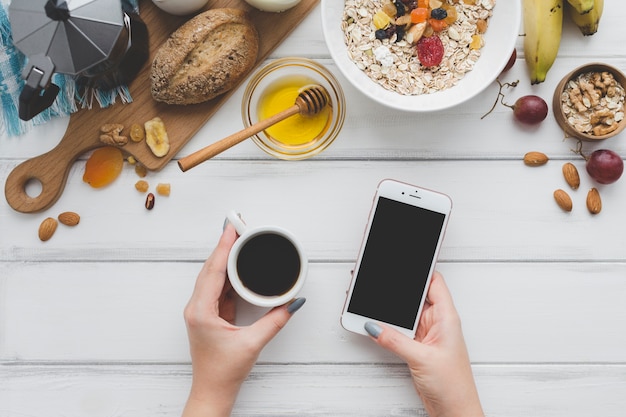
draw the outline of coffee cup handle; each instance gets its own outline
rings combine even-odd
[[[245,231],[246,229],[246,225],[241,218],[240,214],[235,211],[236,210],[232,210],[227,214],[227,218],[230,223],[234,226],[237,232],[237,234],[241,236]]]

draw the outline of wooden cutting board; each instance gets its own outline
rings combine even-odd
[[[205,103],[187,106],[169,105],[153,101],[150,91],[150,65],[157,50],[175,29],[190,18],[170,15],[160,10],[150,0],[142,0],[139,14],[149,30],[150,58],[137,77],[129,86],[134,102],[127,104],[118,103],[105,109],[82,109],[71,115],[67,131],[55,148],[44,154],[26,161],[19,165],[9,174],[5,186],[5,196],[10,206],[17,211],[27,213],[42,211],[52,206],[62,194],[72,164],[83,153],[104,146],[99,139],[99,128],[105,123],[120,123],[125,126],[124,135],[132,123],[142,123],[157,116],[163,120],[168,132],[171,146],[170,151],[165,157],[158,158],[153,155],[144,141],[137,143],[130,142],[121,148],[151,170],[158,170],[164,167],[234,92],[236,87],[223,95]],[[303,0],[293,8],[281,13],[262,12],[250,6],[242,0],[210,0],[204,9],[227,7],[247,10],[259,33],[260,42],[258,58],[254,70],[292,31],[317,4],[320,0]],[[42,190],[39,196],[31,197],[25,191],[27,183],[33,180],[40,182]]]

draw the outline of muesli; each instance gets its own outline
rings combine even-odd
[[[483,34],[487,29],[496,0],[346,0],[342,20],[342,28],[350,59],[373,80],[385,88],[403,95],[416,95],[427,94],[443,90],[455,85],[471,70],[479,59],[484,42]],[[438,65],[425,65],[418,57],[419,40],[431,36],[438,37],[443,48],[441,60]],[[415,17],[417,9],[427,9],[428,13],[424,21],[422,17]],[[386,19],[385,14],[389,17],[388,25]]]

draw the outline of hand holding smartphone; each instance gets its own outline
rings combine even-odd
[[[384,323],[411,337],[415,336],[418,322],[452,207],[451,199],[444,194],[405,183],[387,179],[379,183],[374,200],[341,317],[341,324],[346,330],[365,335],[364,324],[369,321]]]

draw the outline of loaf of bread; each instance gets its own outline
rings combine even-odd
[[[246,75],[256,62],[259,45],[258,32],[244,10],[225,8],[219,8],[200,13],[178,28],[157,51],[151,67],[151,93],[155,100],[171,104],[195,104],[209,100],[230,90]]]

